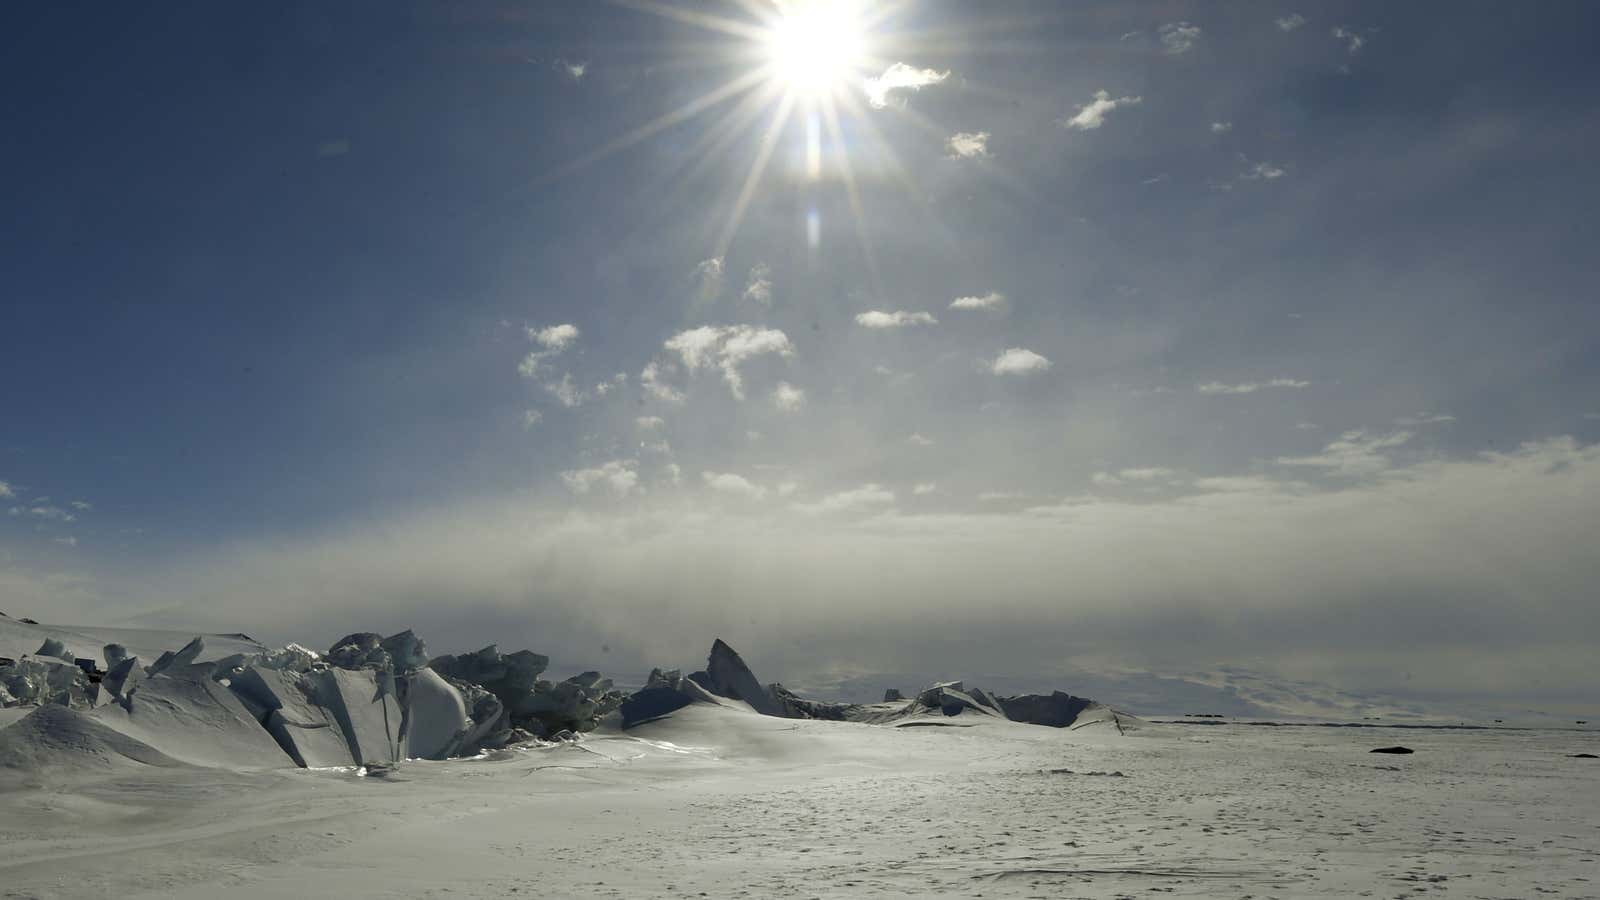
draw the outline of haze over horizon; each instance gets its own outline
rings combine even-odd
[[[1593,637],[1600,625],[1600,319],[1589,221],[1596,206],[1600,6],[1548,4],[888,2],[846,3],[853,31],[780,36],[770,2],[649,3],[181,4],[139,9],[68,3],[0,11],[8,133],[0,375],[0,610],[53,622],[160,625],[320,643],[352,631],[415,628],[436,651],[528,646],[566,663],[634,670],[691,663],[720,634],[773,678],[806,684],[886,672],[974,671],[1030,680],[1069,670],[1188,673],[1226,666],[1431,702],[1580,711],[1593,703]]]

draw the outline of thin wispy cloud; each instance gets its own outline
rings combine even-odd
[[[1356,429],[1344,433],[1336,440],[1326,445],[1320,453],[1296,457],[1290,456],[1280,457],[1276,460],[1279,465],[1318,468],[1337,474],[1350,475],[1368,475],[1388,469],[1392,463],[1385,451],[1397,448],[1410,442],[1414,436],[1414,432],[1404,430],[1385,434],[1374,434],[1363,429]]]
[[[902,101],[901,95],[907,91],[917,91],[924,87],[943,83],[950,75],[949,71],[941,72],[931,68],[917,68],[902,62],[897,62],[890,65],[881,75],[866,79],[862,86],[870,105],[875,108],[883,108]]]
[[[653,399],[666,403],[677,405],[686,402],[686,395],[668,380],[676,371],[675,365],[658,361],[651,361],[641,370],[640,377],[641,388]]]
[[[712,491],[749,500],[759,500],[764,498],[767,492],[765,488],[755,484],[739,474],[706,471],[701,473],[703,482]]]
[[[1214,134],[1222,134],[1230,132],[1233,128],[1232,122],[1228,121],[1213,121],[1210,125],[1210,131]]]
[[[957,133],[948,138],[946,145],[948,155],[955,159],[980,159],[989,157],[988,142],[991,136],[990,132],[963,132]]]
[[[626,496],[636,491],[639,485],[638,461],[634,459],[608,461],[597,466],[563,471],[559,475],[568,488],[576,494],[589,494],[592,490],[603,489],[616,496]]]
[[[772,270],[766,263],[758,263],[749,270],[742,296],[745,300],[758,303],[764,306],[770,306],[773,301],[773,293]]]
[[[1279,165],[1268,162],[1257,162],[1251,163],[1247,160],[1249,167],[1239,176],[1243,180],[1255,181],[1259,180],[1272,181],[1287,176],[1287,170]]]
[[[66,510],[53,505],[35,505],[31,506],[12,506],[9,511],[11,516],[29,517],[41,520],[62,523],[70,523],[76,521],[76,516]]]
[[[542,385],[545,391],[558,401],[563,407],[570,408],[578,407],[585,401],[586,395],[577,384],[571,373],[564,373],[560,379],[547,382]]]
[[[1158,37],[1166,53],[1174,55],[1186,53],[1194,47],[1201,37],[1202,31],[1200,27],[1187,22],[1177,22],[1162,25],[1158,30]]]
[[[1076,114],[1062,122],[1066,128],[1078,130],[1093,130],[1101,128],[1107,116],[1116,109],[1140,104],[1143,98],[1139,96],[1125,96],[1113,99],[1106,90],[1098,90],[1090,102],[1082,106]]]
[[[1202,394],[1213,395],[1237,395],[1252,394],[1264,389],[1277,388],[1299,389],[1309,387],[1311,382],[1290,378],[1276,378],[1263,382],[1246,382],[1229,384],[1215,381],[1195,385],[1196,391]]]
[[[1279,29],[1285,32],[1290,32],[1302,27],[1308,23],[1308,19],[1299,13],[1292,13],[1286,16],[1275,19],[1275,23]]]
[[[1354,55],[1360,52],[1365,44],[1365,38],[1347,26],[1336,26],[1330,32],[1335,39],[1345,43],[1348,54]]]
[[[700,261],[693,269],[692,277],[696,287],[696,293],[703,302],[713,299],[721,293],[726,270],[725,258],[718,256]]]
[[[796,510],[809,514],[845,514],[860,513],[881,510],[894,504],[896,498],[892,491],[878,483],[869,483],[853,489],[832,493],[815,502],[793,505]]]
[[[788,383],[780,381],[773,391],[771,397],[773,405],[781,411],[791,413],[800,411],[806,405],[806,392]]]
[[[1454,423],[1456,419],[1454,415],[1429,413],[1418,413],[1414,415],[1399,417],[1394,420],[1394,424],[1401,426],[1410,427],[1425,425]]]
[[[580,337],[580,330],[570,322],[549,326],[525,328],[526,336],[538,349],[529,352],[519,363],[518,371],[523,378],[535,381],[564,407],[571,408],[581,405],[587,397],[578,386],[569,372],[560,378],[551,380],[550,361],[559,356],[576,344]],[[530,423],[524,415],[524,429],[538,422]]]
[[[590,65],[588,61],[575,61],[557,58],[554,63],[558,71],[567,79],[573,82],[581,81],[588,72]]]

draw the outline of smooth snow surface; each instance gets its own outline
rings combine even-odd
[[[1428,895],[1495,898],[1600,897],[1600,765],[1566,754],[1596,750],[1596,734],[1570,731],[1410,731],[1147,724],[1119,735],[1113,723],[1070,730],[1023,725],[985,716],[960,716],[963,727],[898,727],[763,717],[733,707],[694,704],[626,732],[607,727],[576,742],[493,752],[476,759],[403,763],[386,777],[359,777],[356,769],[243,771],[185,766],[69,709],[0,730],[0,896],[23,898],[304,898],[709,897],[1335,897]],[[1369,750],[1403,740],[1414,756],[1372,756]]]

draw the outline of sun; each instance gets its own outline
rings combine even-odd
[[[782,4],[780,14],[771,24],[763,40],[773,81],[799,99],[813,101],[830,97],[860,82],[867,59],[866,28],[860,14],[860,3],[849,0],[792,0]]]

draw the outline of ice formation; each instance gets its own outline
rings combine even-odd
[[[270,650],[240,635],[195,636],[173,651],[136,632],[117,631],[118,641],[99,645],[107,670],[73,651],[88,649],[85,633],[41,627],[18,633],[8,619],[7,652],[37,645],[38,653],[0,659],[0,705],[38,708],[6,730],[0,744],[0,766],[42,767],[47,756],[60,755],[64,766],[191,765],[248,768],[352,766],[386,770],[408,758],[447,759],[536,739],[569,740],[595,728],[614,711],[623,729],[660,718],[691,704],[714,704],[778,718],[850,721],[884,725],[935,724],[966,715],[1059,727],[1118,719],[1108,707],[1064,693],[1001,698],[957,682],[937,683],[909,698],[891,689],[882,704],[856,705],[809,699],[776,683],[764,685],[731,645],[716,639],[702,671],[653,670],[643,688],[627,696],[599,672],[585,672],[557,682],[542,678],[550,659],[527,649],[503,654],[494,644],[470,653],[429,657],[425,643],[409,630],[385,637],[371,632],[348,634],[322,655],[296,644]],[[139,652],[155,655],[155,662],[142,666]]]

